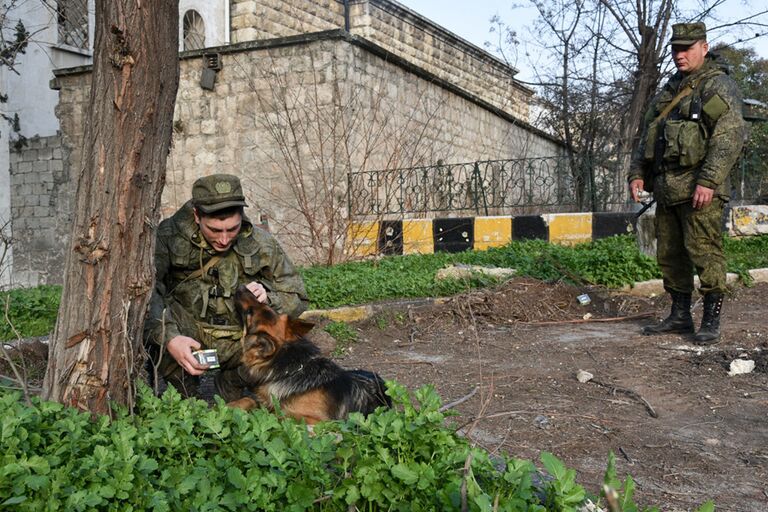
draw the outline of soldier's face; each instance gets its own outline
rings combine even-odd
[[[672,56],[677,69],[684,74],[688,74],[694,72],[703,66],[708,50],[708,43],[705,41],[698,41],[689,46],[679,45],[672,45]]]
[[[197,211],[194,211],[195,221],[199,225],[200,231],[204,238],[213,248],[216,252],[224,252],[229,249],[239,233],[242,225],[242,215],[237,213],[223,219],[198,215]]]

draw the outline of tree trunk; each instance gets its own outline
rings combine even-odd
[[[142,323],[153,284],[153,257],[160,200],[165,178],[166,161],[171,141],[172,121],[179,74],[178,61],[178,3],[161,1],[97,0],[95,45],[89,109],[85,130],[82,167],[77,171],[77,187],[70,244],[67,254],[63,292],[57,323],[49,350],[49,360],[44,386],[44,397],[97,414],[111,414],[110,402],[133,406],[134,382],[140,369]]]

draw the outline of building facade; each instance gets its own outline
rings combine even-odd
[[[282,0],[252,1],[234,0],[217,2],[180,1],[180,57],[181,77],[174,120],[174,143],[169,159],[161,216],[168,215],[187,199],[194,179],[220,171],[240,175],[252,204],[247,215],[265,220],[294,258],[301,262],[322,261],[328,251],[343,250],[347,216],[346,182],[349,171],[411,167],[446,162],[561,155],[562,145],[527,123],[533,91],[514,81],[515,69],[392,0]],[[35,138],[27,150],[12,154],[10,180],[15,253],[13,274],[25,285],[59,282],[73,187],[69,170],[78,168],[90,83],[90,67],[82,65],[57,69],[52,84],[61,136]]]

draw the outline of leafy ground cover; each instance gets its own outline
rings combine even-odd
[[[205,511],[212,510],[431,511],[436,510],[573,511],[588,498],[584,488],[575,482],[575,473],[552,454],[543,453],[541,459],[548,474],[542,478],[531,462],[502,456],[493,457],[445,427],[440,400],[432,388],[423,386],[411,397],[401,385],[389,384],[396,409],[382,410],[366,418],[356,413],[348,421],[320,424],[311,433],[304,425],[280,418],[263,410],[252,413],[227,408],[220,401],[213,409],[200,400],[183,400],[172,390],[157,399],[147,387],[142,387],[135,416],[120,412],[114,422],[105,417],[92,420],[90,416],[59,404],[35,400],[29,406],[22,403],[17,393],[0,393],[0,405],[4,410],[0,435],[0,510],[30,511],[47,510],[110,510]],[[630,478],[621,483],[611,455],[604,481],[616,488],[624,511],[638,510],[633,500],[634,485]],[[713,510],[711,502],[698,509],[702,512]]]

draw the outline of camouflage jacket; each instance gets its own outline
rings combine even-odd
[[[701,185],[715,190],[716,195],[727,202],[730,194],[729,175],[741,152],[745,137],[745,123],[742,116],[742,100],[737,84],[718,67],[711,59],[707,58],[702,68],[688,76],[678,72],[668,81],[658,95],[653,99],[644,119],[644,124],[639,146],[633,157],[628,177],[629,181],[640,178],[644,179],[646,190],[652,191],[659,204],[673,205],[691,200],[696,185]],[[681,100],[661,123],[653,122],[675,96],[689,84],[693,88],[691,94]],[[663,136],[662,147],[654,153],[654,146],[658,135]],[[654,172],[654,157],[661,159]],[[660,128],[664,134],[657,133]]]
[[[236,326],[241,323],[234,308],[233,294],[239,285],[258,280],[266,289],[271,306],[279,312],[297,316],[306,309],[308,302],[303,281],[292,263],[272,235],[254,226],[245,218],[240,232],[232,247],[225,253],[220,254],[221,259],[199,277],[193,274],[202,268],[217,254],[206,241],[194,220],[192,202],[188,202],[171,217],[161,222],[158,229],[155,253],[155,284],[144,329],[146,338],[155,342],[165,342],[178,335],[195,337],[201,325]]]

